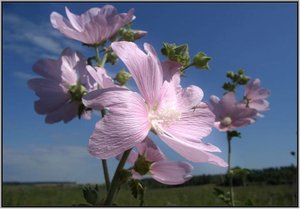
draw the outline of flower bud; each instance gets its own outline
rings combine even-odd
[[[106,63],[107,61],[107,63],[111,63],[113,65],[117,62],[118,58],[117,56],[113,51],[109,50],[107,53]]]
[[[179,63],[183,66],[187,66],[189,63],[190,58],[187,44],[184,44],[177,46],[174,44],[164,43],[162,49],[161,48],[161,53],[166,56],[169,60],[175,61]]]
[[[96,204],[98,197],[98,190],[99,190],[97,185],[96,184],[95,188],[93,188],[90,186],[84,187],[83,190],[83,194],[86,201],[91,204],[94,205]]]
[[[131,77],[132,77],[130,73],[126,72],[123,68],[122,70],[118,72],[115,78],[115,79],[121,86],[126,84]]]
[[[209,69],[209,67],[208,63],[211,59],[210,57],[206,56],[206,54],[202,52],[200,52],[194,57],[193,62],[194,66],[201,69]]]

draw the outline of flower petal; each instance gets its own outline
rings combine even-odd
[[[152,177],[157,181],[164,184],[171,185],[176,185],[181,184],[191,179],[192,176],[189,173],[192,171],[193,167],[189,164],[184,162],[176,161],[160,161],[152,164],[150,168],[150,172]]]
[[[65,88],[61,85],[55,81],[40,78],[36,78],[28,81],[28,87],[34,91],[35,91],[36,95],[40,97],[41,99],[35,102],[35,109],[37,113],[42,114],[46,114],[57,109],[59,107],[64,104],[68,101],[70,100],[70,96]]]
[[[83,100],[84,106],[91,107],[97,106],[106,108],[108,111],[102,120],[97,123],[94,132],[90,138],[89,143],[89,152],[94,156],[101,159],[107,159],[115,156],[133,147],[138,143],[144,140],[148,133],[150,126],[148,119],[148,113],[143,99],[136,93],[127,90],[116,88],[107,88],[109,89],[98,90],[91,92],[84,96]]]
[[[139,144],[136,145],[137,148],[140,155],[144,155],[148,161],[153,162],[162,161],[160,160],[165,160],[166,158],[165,156],[161,151],[154,143],[149,137],[145,137],[147,138]]]
[[[137,85],[139,89],[141,94],[148,104],[153,105],[160,101],[156,101],[160,98],[160,93],[163,82],[163,77],[162,68],[156,56],[156,54],[150,45],[145,44],[144,47],[148,54],[147,55],[142,51],[138,47],[135,43],[123,41],[119,42],[115,42],[111,44],[112,48],[119,58],[124,62],[131,74]]]
[[[188,141],[197,142],[201,142],[201,139],[207,136],[211,133],[212,129],[215,119],[214,115],[205,103],[200,103],[202,104],[188,111],[181,113],[180,119],[177,120],[168,125],[163,125],[163,128],[166,132],[170,133],[177,138]],[[207,145],[209,149],[205,151],[220,151],[218,148],[212,145]]]
[[[46,123],[50,123],[50,124],[58,122],[62,120],[66,123],[70,121],[78,115],[78,112],[79,102],[68,102],[66,103],[56,110],[48,114],[45,119]]]
[[[158,132],[158,136],[169,146],[178,153],[187,159],[193,162],[205,162],[224,167],[228,166],[227,165],[227,163],[222,159],[214,155],[207,152],[207,150],[211,150],[210,149],[214,150],[216,148],[212,145],[206,144],[199,142],[190,141],[182,139],[179,139],[172,135],[172,134],[168,133],[162,129]]]
[[[87,70],[95,81],[96,81],[100,88],[106,88],[113,87],[116,85],[113,82],[113,81],[107,74],[105,69],[100,67],[97,67],[93,68],[93,67],[88,65],[86,68]]]

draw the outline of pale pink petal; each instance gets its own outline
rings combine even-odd
[[[180,70],[179,70],[182,65],[177,62],[168,60],[166,61],[165,61],[160,65],[162,65],[163,73],[163,80],[165,81],[172,82],[173,79],[175,84],[177,86],[181,85],[180,84]]]
[[[154,143],[149,137],[145,137],[147,138],[139,144],[136,145],[136,146],[138,150],[139,154],[145,156],[146,160],[150,161],[151,162],[155,162],[163,160],[167,159],[166,158],[165,156],[161,151]]]
[[[65,88],[61,85],[55,81],[40,78],[36,78],[28,81],[28,84],[29,88],[35,91],[36,95],[40,97],[41,99],[35,102],[35,109],[37,113],[41,114],[45,114],[55,110],[59,107],[65,103],[70,100],[70,96]]]
[[[95,81],[96,81],[100,88],[106,88],[113,87],[116,85],[113,82],[113,81],[107,74],[105,69],[100,67],[97,67],[93,68],[93,67],[88,65],[86,68],[87,70]]]
[[[142,51],[138,47],[135,43],[122,41],[120,42],[115,42],[111,44],[112,48],[117,55],[125,64],[130,72],[138,87],[143,97],[149,105],[153,105],[160,101],[156,101],[160,98],[160,91],[163,84],[163,78],[162,69],[153,49],[149,45],[145,44],[145,49],[148,53],[147,55]]]
[[[150,128],[147,109],[143,99],[136,93],[126,90],[122,90],[115,88],[107,88],[109,89],[98,90],[91,92],[84,96],[83,101],[84,105],[88,107],[93,107],[98,105],[103,107],[108,110],[103,119],[97,123],[94,132],[90,138],[89,143],[89,152],[94,156],[101,159],[107,159],[115,156],[133,147],[138,143],[144,140],[148,133]],[[93,93],[97,92],[98,98],[93,96],[88,96]]]
[[[199,142],[201,141],[201,139],[207,136],[211,133],[212,129],[215,119],[214,114],[213,114],[205,103],[201,103],[202,105],[189,110],[190,111],[182,112],[179,119],[173,122],[168,125],[163,125],[163,129],[177,138],[180,139],[188,141]],[[206,151],[218,151],[220,150],[212,145],[209,145],[210,149]]]
[[[79,32],[83,32],[82,23],[81,18],[80,17],[76,15],[71,12],[70,11],[67,7],[65,7],[65,11],[68,18],[70,22],[70,23],[73,27],[75,29]]]
[[[171,134],[161,129],[158,133],[159,137],[169,146],[178,153],[188,160],[189,160],[193,162],[202,162],[209,163],[220,166],[225,167],[227,166],[227,163],[222,159],[214,155],[209,153],[204,150],[209,150],[212,145],[208,145],[200,142],[198,143],[196,142],[179,139],[174,136]]]
[[[252,108],[256,109],[258,111],[265,111],[269,110],[269,102],[267,100],[263,99],[259,99],[259,100],[252,101],[249,103],[249,107]]]
[[[139,174],[139,173],[132,169],[131,171],[132,175],[133,180],[134,179],[139,179],[137,180],[142,179],[142,175]]]
[[[169,185],[176,185],[181,184],[191,179],[192,176],[189,173],[192,171],[193,167],[189,164],[184,162],[176,161],[160,161],[152,164],[150,168],[150,171],[152,178],[161,183]]]
[[[79,32],[74,29],[67,19],[66,20],[63,16],[56,12],[52,12],[50,16],[50,20],[53,27],[58,30],[66,36],[66,37],[80,41],[82,41],[84,44],[86,40],[87,41],[82,33]]]

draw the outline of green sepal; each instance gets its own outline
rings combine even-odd
[[[209,68],[208,62],[211,60],[211,57],[208,57],[205,53],[201,52],[199,52],[193,59],[193,64],[196,68],[208,70]]]

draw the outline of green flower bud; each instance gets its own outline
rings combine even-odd
[[[74,101],[78,101],[80,102],[82,98],[87,92],[85,87],[79,83],[78,84],[70,86],[68,91],[71,96],[71,100]]]
[[[131,74],[127,72],[123,69],[122,70],[118,72],[115,78],[116,81],[121,85],[125,85],[128,81],[129,80],[130,80],[132,76],[131,75]]]
[[[107,61],[107,63],[111,63],[113,65],[117,62],[118,58],[118,57],[113,51],[109,50],[107,53],[106,63]]]
[[[189,63],[190,58],[187,44],[184,44],[177,46],[174,44],[164,43],[162,49],[161,48],[161,53],[166,56],[169,60],[175,61],[179,63],[183,66],[187,66]]]
[[[209,67],[208,62],[212,59],[205,54],[206,53],[200,52],[194,57],[193,62],[194,66],[200,69],[209,69]]]
[[[233,79],[235,74],[234,73],[233,71],[228,71],[226,75],[228,78]]]
[[[86,201],[91,204],[94,205],[96,204],[98,197],[98,187],[97,184],[95,188],[93,188],[90,186],[84,187],[83,190],[83,194]]]
[[[140,174],[143,175],[147,174],[150,170],[150,165],[151,167],[152,162],[146,160],[144,156],[140,155],[139,156],[134,165],[134,170]]]

